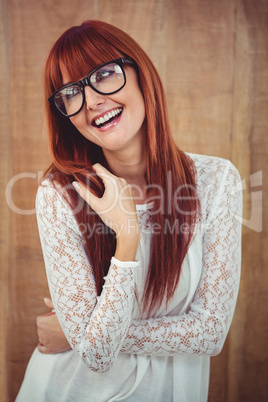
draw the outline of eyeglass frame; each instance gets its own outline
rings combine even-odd
[[[132,64],[136,67],[135,61],[129,57],[120,57],[120,58],[107,62],[102,65],[97,67],[92,71],[87,76],[82,79],[78,81],[67,84],[56,91],[51,95],[48,99],[52,107],[56,108],[56,110],[60,112],[64,117],[71,117],[77,114],[81,111],[84,106],[86,100],[85,95],[85,89],[84,91],[85,86],[89,86],[91,88],[96,92],[102,95],[111,95],[116,93],[120,91],[126,84],[126,76],[123,65],[126,63]],[[104,93],[95,88],[90,81],[90,77],[99,69],[108,65],[112,63],[117,63],[121,68],[123,73],[124,81],[123,85],[118,89],[112,92]],[[78,111],[70,115],[63,113],[58,107],[55,102],[55,98],[56,94],[64,89],[74,85],[78,85],[80,87],[83,98],[82,105]]]

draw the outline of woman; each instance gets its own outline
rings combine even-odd
[[[209,358],[221,351],[231,323],[239,287],[241,226],[236,216],[241,216],[241,197],[239,174],[230,162],[219,158],[186,154],[177,148],[170,132],[163,88],[157,72],[146,54],[129,36],[111,25],[98,21],[86,21],[81,26],[69,28],[57,41],[50,52],[45,69],[48,129],[53,163],[37,193],[37,217],[51,295],[56,314],[48,317],[55,321],[56,315],[67,340],[50,345],[41,337],[45,332],[39,323],[39,345],[32,356],[17,401],[199,401],[207,401],[209,374]],[[65,353],[45,354],[61,350]]]

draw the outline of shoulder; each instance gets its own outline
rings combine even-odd
[[[215,187],[219,190],[223,186],[226,181],[231,182],[235,185],[241,181],[240,175],[237,169],[230,160],[218,157],[198,154],[186,153],[193,160],[196,170],[196,178],[198,187],[208,186],[210,185]]]
[[[67,190],[71,189],[75,191],[72,185],[70,184],[67,185],[63,187],[63,186],[49,178],[45,178],[40,184],[37,191],[36,196],[36,200],[40,200],[47,196],[53,196],[55,200],[56,199],[63,199],[67,201],[67,202],[70,201],[70,198]]]
[[[69,189],[64,187],[48,178],[39,185],[36,195],[36,209],[37,213],[41,214],[45,212],[48,213],[59,214],[59,210],[61,215],[63,214],[72,215],[72,211],[70,205],[70,198],[67,191]]]
[[[223,158],[212,156],[193,154],[187,154],[193,160],[196,170],[196,181],[198,197],[200,201],[203,216],[207,218],[210,216],[212,220],[219,212],[220,208],[230,208],[238,210],[241,210],[242,206],[242,184],[239,172],[233,164],[228,160]]]
[[[70,189],[75,191],[71,183],[64,187],[57,183],[49,179],[45,179],[40,185],[37,191],[36,198],[36,213],[39,230],[46,230],[48,228],[62,232],[67,230],[69,234],[71,233],[78,236],[82,239],[81,229],[83,229],[83,225],[79,226],[74,215],[79,212],[83,205],[78,203],[75,208],[71,208],[71,201],[67,190]]]

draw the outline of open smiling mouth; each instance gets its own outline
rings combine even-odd
[[[103,116],[95,120],[94,119],[93,125],[94,125],[99,128],[103,127],[109,124],[118,118],[121,114],[123,110],[123,109],[121,106],[120,108],[114,109]]]

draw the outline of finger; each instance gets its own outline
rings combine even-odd
[[[37,346],[38,351],[43,354],[48,354],[47,348],[39,342]]]
[[[115,176],[112,173],[99,163],[97,163],[92,166],[95,171],[96,172],[98,176],[102,177],[102,175],[108,175]]]
[[[112,181],[117,179],[118,178],[114,175],[104,167],[100,164],[98,163],[94,165],[93,166],[93,167],[98,176],[101,178],[105,186],[105,187]]]
[[[39,328],[41,319],[42,316],[37,316],[36,319],[36,324],[37,328]]]
[[[74,187],[80,196],[89,204],[91,208],[95,211],[97,206],[98,206],[101,199],[97,197],[87,188],[76,181],[72,182],[72,183]]]
[[[37,331],[39,335],[39,331],[43,329],[46,325],[46,319],[47,315],[45,314],[43,315],[41,315],[36,318],[36,321]]]
[[[53,303],[51,299],[46,297],[45,296],[44,301],[45,304],[48,308],[53,309],[54,309]]]
[[[50,315],[50,313],[47,313],[39,316],[37,316],[36,321],[37,328],[41,328],[45,326],[46,324],[46,317]]]

